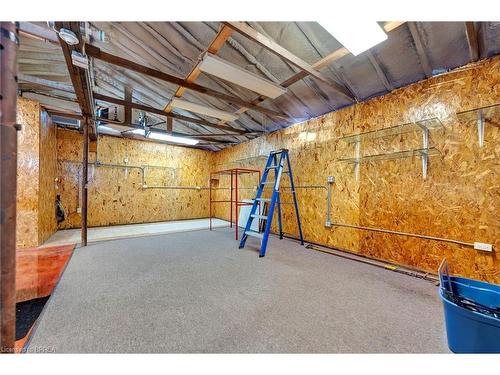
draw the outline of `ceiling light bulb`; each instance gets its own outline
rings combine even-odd
[[[76,45],[80,42],[78,38],[74,32],[70,30],[65,28],[61,28],[58,33],[60,38],[64,41],[69,45]]]
[[[147,138],[159,140],[176,143],[191,145],[195,145],[200,142],[199,141],[195,139],[181,137],[173,136],[168,134],[156,132],[151,132]]]
[[[128,131],[128,133],[140,135],[145,136],[145,129],[133,129],[135,130]]]

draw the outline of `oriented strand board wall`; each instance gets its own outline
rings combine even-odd
[[[22,129],[18,133],[17,176],[17,208],[16,247],[21,248],[34,247],[38,245],[38,224],[39,170],[39,156],[40,106],[38,102],[31,100],[19,98],[17,104],[17,122],[22,125]]]
[[[374,99],[222,151],[215,154],[214,169],[233,161],[267,153],[272,149],[289,148],[297,185],[326,184],[326,177],[331,174],[337,179],[333,189],[332,221],[409,232],[470,242],[478,241],[494,244],[495,252],[491,254],[478,252],[470,248],[447,243],[337,227],[330,229],[324,227],[326,211],[326,193],[321,189],[299,190],[300,209],[306,240],[343,249],[434,272],[445,255],[449,260],[452,272],[469,277],[500,283],[500,200],[499,157],[500,149],[499,118],[486,125],[484,148],[478,148],[476,123],[460,120],[454,113],[465,110],[500,103],[500,56],[484,62],[470,69],[427,80]],[[340,138],[346,135],[379,129],[437,116],[443,122],[443,129],[431,132],[431,140],[441,155],[430,157],[428,180],[422,180],[420,158],[416,156],[412,158],[369,162],[360,166],[359,179],[355,179],[354,166],[336,159],[353,155],[354,149]],[[399,150],[415,145],[418,140],[415,134],[411,134],[364,142],[362,153],[369,154]],[[295,233],[292,206],[285,208],[285,232]],[[217,216],[227,217],[226,210],[218,209]]]
[[[41,115],[39,141],[39,201],[38,224],[38,243],[40,244],[47,240],[57,229],[57,221],[55,211],[55,200],[56,196],[55,179],[57,176],[57,164],[56,127],[52,122],[46,111],[42,111]]]
[[[97,160],[104,164],[116,164],[122,166],[89,166],[89,226],[100,226],[208,217],[208,191],[204,189],[175,189],[161,188],[167,186],[198,187],[207,187],[212,152],[143,141],[104,136],[100,136],[98,141]],[[61,180],[58,192],[68,217],[59,227],[64,228],[76,228],[80,226],[81,215],[77,212],[81,194],[80,188],[81,170],[82,138],[80,134],[71,131],[59,130],[57,136],[58,173]],[[142,189],[142,171],[136,167],[147,166],[145,170],[145,182],[149,189]],[[90,153],[90,162],[96,160],[96,153]]]

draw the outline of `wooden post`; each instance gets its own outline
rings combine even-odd
[[[17,140],[16,110],[17,98],[17,62],[18,34],[16,25],[11,22],[0,22],[0,152],[1,156],[0,167],[0,259],[0,353],[13,353],[15,344],[16,300],[15,270],[16,266],[16,218]]]
[[[171,117],[167,117],[167,128],[166,130],[168,134],[172,134],[173,130],[173,118]]]
[[[132,108],[128,106],[124,106],[124,123],[127,124],[131,124],[132,122]],[[124,94],[124,100],[128,102],[132,102],[132,91],[130,87],[125,87]]]
[[[89,126],[89,119],[87,116],[84,121],[83,136],[83,145],[82,168],[82,191],[81,214],[81,246],[87,246],[87,224],[88,190],[88,160],[89,138],[88,130]]]

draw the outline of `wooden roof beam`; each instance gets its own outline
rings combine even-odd
[[[335,61],[351,53],[345,47],[341,47],[314,63],[312,67],[317,70],[321,69],[329,65]],[[286,80],[279,84],[284,87],[288,87],[306,77],[310,74],[302,69],[301,71],[292,76]],[[406,22],[394,21],[391,22],[385,22],[383,27],[385,32],[389,32],[395,29]],[[263,96],[260,96],[252,101],[252,104],[257,104],[263,102],[267,98]],[[242,114],[248,109],[242,106],[238,111],[234,112],[237,114]]]
[[[46,42],[57,45],[59,45],[59,39],[57,34],[54,30],[49,30],[45,28],[29,22],[19,22],[19,34],[26,37]]]
[[[230,36],[232,34],[233,30],[224,24],[206,50],[210,53],[215,54],[219,51]],[[201,70],[199,69],[200,61],[198,61],[186,78],[185,80],[190,83],[193,83],[198,77],[201,73]],[[173,97],[182,97],[186,90],[185,86],[179,86],[175,92]],[[167,112],[171,112],[172,108],[171,101],[166,105],[165,110]]]
[[[479,50],[479,46],[478,42],[476,29],[474,25],[474,22],[465,22],[466,35],[467,39],[471,62],[474,62],[478,60],[480,55]]]
[[[27,83],[32,84],[38,86],[49,88],[53,90],[56,90],[74,94],[74,90],[72,86],[61,82],[49,80],[30,75],[19,73],[18,76],[18,83]]]
[[[343,86],[335,82],[333,82],[325,78],[319,71],[272,40],[255,30],[244,22],[225,22],[224,24],[230,27],[244,36],[260,45],[269,51],[275,54],[289,63],[295,66],[308,75],[310,75],[321,82],[331,87],[336,91],[345,96],[351,100],[355,100],[351,93]]]
[[[245,134],[246,131],[233,128],[229,126],[220,125],[216,124],[200,119],[193,118],[174,113],[168,113],[163,110],[132,102],[96,93],[94,93],[94,99],[123,106],[140,110],[175,119],[220,130],[227,131],[236,134]],[[228,137],[232,134],[227,134]]]
[[[417,29],[415,22],[408,22],[408,26],[412,37],[414,41],[417,53],[422,67],[427,78],[432,77],[432,68],[427,56],[426,52]]]
[[[85,117],[94,118],[94,108],[91,96],[91,88],[88,86],[86,76],[87,72],[84,70],[73,65],[72,60],[72,51],[82,52],[83,46],[79,22],[56,22],[56,29],[64,28],[63,27],[72,31],[76,35],[79,40],[78,44],[74,46],[69,45],[58,36],[72,84],[82,113]],[[89,135],[92,140],[97,140],[95,124],[91,122],[91,130]]]
[[[190,90],[225,101],[231,104],[248,107],[248,108],[267,115],[287,120],[288,116],[284,114],[265,108],[258,106],[234,96],[226,94],[220,92],[188,81],[182,78],[171,75],[157,70],[111,54],[103,51],[96,47],[86,43],[85,47],[85,51],[88,56],[128,69],[162,80],[169,83],[184,87]]]
[[[378,58],[369,50],[368,52],[367,50],[367,55],[371,63],[375,70],[378,77],[381,81],[386,89],[390,92],[394,89],[387,76],[387,74],[385,70],[382,66]]]
[[[215,54],[220,50],[232,33],[234,31],[226,25],[222,25],[214,39],[207,48],[207,50],[201,54],[200,58],[197,63],[193,68],[186,78],[186,81],[193,83],[198,77],[201,73],[199,66],[201,62],[201,58],[206,51],[210,53]],[[174,94],[174,97],[182,97],[187,88],[180,86]],[[167,126],[171,133],[172,132],[173,126],[173,120],[168,117]],[[170,100],[164,110],[167,112],[171,112],[173,108]],[[219,120],[219,125],[224,125],[228,121],[223,120]]]

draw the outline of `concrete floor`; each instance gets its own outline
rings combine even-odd
[[[209,229],[209,218],[197,219],[138,224],[121,225],[102,227],[88,228],[88,242],[94,242],[106,240],[163,234],[188,231],[205,229]],[[81,229],[67,229],[65,230],[59,230],[50,237],[41,247],[55,246],[80,243],[81,239]],[[229,225],[228,221],[213,218],[212,222],[213,228],[221,228]]]
[[[295,242],[271,237],[266,258],[258,258],[258,240],[250,238],[245,249],[239,251],[231,229],[218,229],[118,240],[96,243],[76,250],[60,282],[44,310],[29,345],[29,350],[44,350],[62,352],[179,352],[307,353],[447,352],[442,310],[435,286],[429,282],[361,263],[306,249]]]

